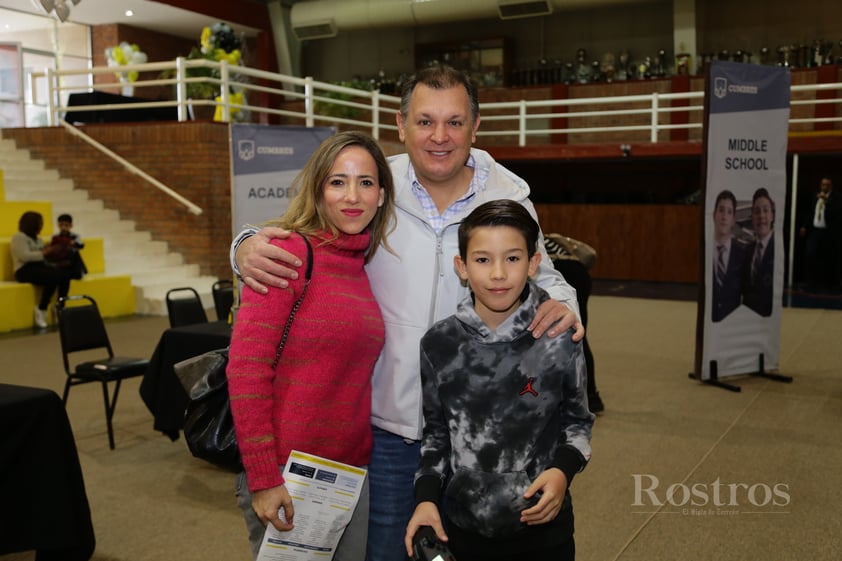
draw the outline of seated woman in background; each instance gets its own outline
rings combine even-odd
[[[38,237],[43,227],[43,217],[39,212],[27,211],[21,217],[19,221],[19,231],[13,235],[10,243],[15,279],[21,283],[28,283],[42,287],[40,302],[34,309],[34,321],[36,326],[40,328],[47,328],[46,311],[54,293],[58,290],[58,297],[67,297],[71,278],[68,272],[50,265],[47,261],[55,250],[55,246],[47,245]]]

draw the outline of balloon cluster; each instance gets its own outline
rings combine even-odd
[[[141,51],[137,44],[130,44],[124,41],[117,46],[105,49],[105,55],[107,59],[107,63],[109,67],[119,67],[129,65],[142,64],[147,62],[147,55]],[[117,77],[122,81],[131,83],[136,81],[138,77],[138,72],[134,70],[126,72],[116,72]]]
[[[209,27],[203,28],[200,40],[202,54],[207,58],[217,61],[225,60],[230,64],[236,65],[240,62],[242,41],[234,32],[228,24],[222,22],[218,22]]]

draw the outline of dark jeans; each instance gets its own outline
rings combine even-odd
[[[34,284],[43,288],[40,301],[38,307],[41,310],[46,310],[54,293],[58,290],[58,294],[59,298],[68,296],[69,287],[71,279],[67,271],[50,266],[43,262],[31,262],[25,264],[15,272],[15,278],[18,282]]]
[[[368,471],[370,486],[370,501],[368,537],[366,561],[400,561],[406,559],[404,540],[407,524],[415,508],[414,491],[414,477],[420,461],[420,442],[405,442],[403,438],[373,426],[373,449]]]

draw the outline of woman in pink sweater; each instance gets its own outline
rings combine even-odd
[[[370,419],[371,373],[384,342],[384,327],[380,310],[371,292],[364,265],[381,246],[390,252],[385,235],[394,222],[394,186],[389,166],[377,142],[362,132],[343,132],[324,140],[293,183],[299,192],[281,218],[270,223],[301,234],[272,242],[297,256],[304,265],[308,260],[304,235],[313,247],[312,279],[294,320],[277,367],[272,366],[286,320],[304,285],[303,274],[284,289],[271,287],[264,295],[244,286],[231,341],[227,373],[236,433],[245,471],[238,476],[237,497],[246,521],[253,552],[256,558],[266,525],[270,523],[281,531],[293,528],[294,508],[281,473],[292,449],[361,467],[369,463],[372,441]],[[365,554],[368,511],[367,481],[358,506],[337,547],[335,559],[362,559]]]

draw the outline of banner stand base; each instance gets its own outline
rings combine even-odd
[[[759,356],[759,369],[757,373],[751,373],[750,375],[764,378],[784,383],[793,383],[793,377],[779,374],[769,373],[765,372],[764,367],[764,355],[761,353]]]
[[[734,392],[741,392],[741,387],[719,380],[717,362],[713,359],[710,363],[710,377],[706,380],[700,380],[702,383],[722,388]],[[750,376],[760,377],[784,383],[793,383],[793,377],[779,374],[765,372],[764,357],[762,353],[758,357],[759,372],[749,373]],[[695,372],[689,372],[688,377],[695,379],[700,379]]]
[[[741,392],[741,387],[718,380],[718,369],[716,360],[710,360],[710,377],[706,380],[702,380],[703,383],[715,386],[734,392]]]

